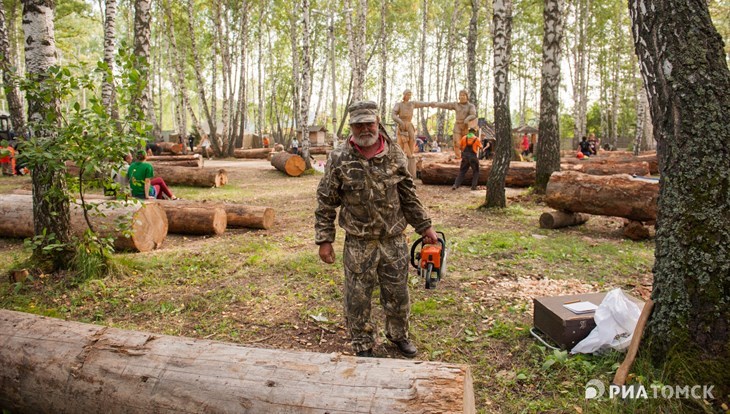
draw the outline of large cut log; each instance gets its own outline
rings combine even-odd
[[[310,155],[325,155],[329,153],[332,149],[331,147],[325,146],[313,146],[309,148],[309,151]]]
[[[191,154],[189,155],[174,155],[152,156],[147,157],[147,161],[151,163],[154,166],[172,166],[191,167],[198,168],[203,167],[203,159],[200,154]]]
[[[475,403],[470,368],[465,365],[437,362],[379,358],[361,358],[331,354],[269,349],[249,348],[234,344],[132,331],[56,319],[0,309],[0,406],[12,412],[77,413],[291,413],[475,413]]]
[[[168,222],[164,209],[156,205],[148,205],[132,202],[113,202],[102,200],[90,200],[86,203],[98,205],[100,211],[104,216],[94,213],[90,213],[91,222],[98,234],[104,237],[110,236],[114,237],[115,249],[145,252],[158,248],[166,237],[168,230]],[[3,218],[0,222],[0,237],[10,237],[25,238],[34,236],[32,197],[27,195],[3,195],[0,199],[0,214]],[[88,228],[84,217],[83,210],[79,204],[72,203],[70,208],[72,233],[80,236]],[[130,228],[131,236],[127,238],[123,233],[123,227]]]
[[[199,168],[195,169],[183,167],[169,166],[163,166],[159,165],[154,167],[154,172],[155,176],[162,177],[167,185],[184,185],[198,187],[219,187],[227,183],[227,174],[224,169],[212,168]]]
[[[288,176],[296,177],[302,174],[306,167],[304,159],[297,155],[286,152],[280,152],[272,156],[271,163],[276,169],[287,174]]]
[[[168,206],[180,206],[182,205],[193,208],[212,209],[221,208],[225,211],[226,215],[227,228],[241,228],[268,229],[273,226],[275,218],[275,209],[268,207],[250,206],[237,203],[228,203],[212,201],[176,200],[154,200],[158,203],[167,211]],[[175,233],[171,228],[170,232]]]
[[[642,176],[646,176],[650,175],[650,170],[648,162],[605,162],[601,163],[597,162],[585,162],[587,163],[561,165],[561,170],[570,170],[592,175],[606,175],[625,174]]]
[[[234,150],[234,158],[251,159],[267,159],[269,155],[273,150],[272,148],[256,148],[252,149],[238,149]]]
[[[437,185],[453,185],[458,174],[460,166],[455,163],[424,163],[420,173],[421,179],[424,184]],[[507,173],[505,185],[508,187],[528,187],[535,183],[535,164],[530,162],[511,162]],[[486,184],[492,163],[491,161],[480,161],[480,169],[478,182],[481,186]],[[465,176],[464,183],[470,184],[473,175],[470,169]]]
[[[638,156],[612,157],[596,156],[583,159],[579,159],[572,157],[561,158],[561,164],[596,164],[630,163],[647,162],[649,165],[649,173],[653,175],[658,174],[658,162],[656,153],[643,154]]]
[[[163,153],[180,154],[182,154],[183,150],[183,144],[179,143],[169,142],[159,142],[155,144],[161,149]]]
[[[588,221],[588,215],[579,213],[568,213],[560,211],[553,211],[549,212],[546,212],[541,215],[539,219],[540,228],[549,229],[555,229],[572,226],[583,224]]]
[[[205,209],[222,209],[226,215],[227,228],[270,229],[274,224],[275,214],[274,209],[270,207],[248,206],[243,204],[233,203],[225,203],[217,201],[174,200],[153,200],[158,203],[168,212],[168,208],[176,208],[180,206],[185,206],[186,208]],[[175,233],[171,227],[170,233]]]
[[[622,217],[638,221],[656,220],[659,189],[659,181],[636,178],[624,174],[605,176],[590,175],[572,171],[554,172],[547,185],[545,202],[549,207],[566,212],[577,212],[600,215]]]
[[[224,209],[218,206],[210,206],[200,207],[193,205],[187,205],[182,203],[178,203],[179,200],[160,203],[166,214],[168,222],[168,232],[175,234],[206,235],[219,235],[224,233],[227,226],[227,215]]]

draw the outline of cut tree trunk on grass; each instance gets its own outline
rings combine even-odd
[[[251,206],[234,203],[226,203],[210,201],[178,200],[154,200],[162,206],[167,213],[169,206],[185,206],[190,208],[207,209],[212,209],[221,208],[225,211],[227,218],[227,228],[239,228],[268,229],[273,226],[275,218],[275,209],[268,207]],[[170,233],[175,233],[171,229]]]
[[[540,228],[549,229],[556,229],[583,224],[588,221],[588,215],[579,213],[568,213],[560,211],[552,211],[550,212],[546,212],[541,215],[539,219]]]
[[[311,156],[312,155],[325,155],[329,153],[332,149],[331,147],[323,146],[316,146],[314,147],[310,147],[309,151]]]
[[[153,250],[159,247],[166,237],[168,230],[168,221],[164,210],[161,206],[121,201],[114,202],[103,200],[87,200],[87,204],[95,204],[99,206],[99,211],[104,213],[104,217],[90,212],[90,221],[99,235],[104,237],[109,236],[114,237],[115,249],[145,252]],[[4,195],[0,200],[0,214],[3,218],[0,222],[0,237],[6,237],[25,238],[34,236],[33,219],[32,197],[27,195]],[[80,204],[73,203],[70,208],[71,218],[71,230],[74,235],[81,236],[88,227]],[[120,223],[131,229],[131,237],[124,237]]]
[[[224,208],[208,206],[206,208],[180,204],[175,201],[160,203],[166,214],[168,222],[168,232],[175,234],[204,235],[220,235],[224,233],[227,225],[227,215]]]
[[[648,162],[613,162],[609,161],[604,163],[600,162],[589,162],[578,164],[561,165],[561,170],[565,170],[576,171],[592,175],[606,175],[625,174],[642,176],[646,176],[650,175],[650,170]]]
[[[269,155],[273,150],[272,148],[256,148],[254,149],[238,149],[234,150],[234,157],[244,159],[267,159]]]
[[[271,160],[271,165],[275,167],[278,170],[285,173],[290,176],[297,177],[303,173],[306,167],[305,161],[302,157],[286,152],[281,152],[273,156]]]
[[[154,166],[154,175],[163,178],[167,185],[182,185],[198,187],[219,187],[226,184],[228,180],[226,171],[224,169],[212,168],[200,168],[194,169],[185,167],[169,166]]]
[[[177,155],[178,154],[182,154],[183,150],[183,144],[179,143],[167,142],[158,142],[156,146],[161,149],[162,153],[169,153]]]
[[[159,166],[181,167],[192,168],[203,168],[203,161],[201,157],[201,159],[193,160],[169,161],[152,161],[150,162],[155,168]]]
[[[160,162],[181,161],[186,161],[202,159],[200,154],[188,154],[186,155],[171,155],[149,156],[146,159],[146,161],[153,162]]]
[[[424,163],[420,174],[422,182],[429,185],[453,185],[459,173],[460,165],[455,163]],[[535,178],[535,164],[530,162],[511,162],[507,173],[505,185],[508,187],[528,187],[534,184]],[[478,184],[485,185],[492,165],[491,161],[480,161],[480,168]],[[473,174],[470,169],[465,176],[464,181],[465,185],[470,185]]]
[[[355,357],[298,351],[250,348],[228,343],[132,331],[68,321],[0,309],[0,360],[4,366],[0,373],[0,406],[13,412],[122,413],[279,413],[286,412],[309,413],[475,413],[475,405],[471,372],[467,365],[397,359]]]
[[[561,158],[561,164],[575,164],[579,165],[592,164],[602,164],[625,163],[630,163],[647,162],[648,164],[650,174],[654,175],[658,174],[658,160],[656,154],[644,154],[634,157],[635,156],[617,157],[606,157],[598,156],[585,159],[578,159],[574,157]]]
[[[657,201],[659,193],[659,185],[658,181],[635,178],[625,174],[604,176],[591,175],[572,171],[554,172],[547,185],[545,203],[551,208],[562,211],[600,215],[622,217],[638,221],[656,220],[657,210]]]

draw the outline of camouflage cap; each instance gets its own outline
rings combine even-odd
[[[349,106],[348,111],[350,115],[349,124],[376,122],[378,121],[378,105],[372,101],[360,101],[354,103]]]

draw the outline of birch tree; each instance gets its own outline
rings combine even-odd
[[[310,142],[309,139],[309,124],[308,120],[309,116],[311,81],[310,73],[312,69],[310,50],[310,4],[309,0],[302,0],[302,17],[303,21],[302,28],[302,42],[301,67],[302,71],[301,78],[301,103],[300,107],[301,113],[300,118],[301,122],[300,127],[302,134],[302,156],[305,161],[306,169],[312,169],[309,153]]]
[[[490,208],[506,208],[505,183],[506,175],[512,156],[511,119],[509,101],[510,88],[509,77],[509,68],[511,49],[512,0],[493,0],[494,52],[494,103],[496,148],[492,166],[487,182],[487,189],[485,207]]]
[[[143,120],[146,115],[153,126],[157,124],[150,96],[151,92],[150,71],[150,14],[151,0],[135,0],[134,5],[134,52],[137,59],[137,70],[139,71],[142,81],[134,99],[132,102],[133,105],[132,112],[136,114],[136,119]],[[155,126],[154,130],[159,130]]]
[[[42,237],[39,243],[35,244],[32,260],[51,271],[65,268],[69,266],[67,249],[70,241],[70,215],[67,185],[64,166],[60,161],[33,164],[32,171],[34,234]],[[54,21],[55,2],[51,0],[23,0],[23,28],[25,35],[25,62],[28,79],[38,84],[42,84],[49,81],[49,69],[57,63],[57,54],[55,44]],[[41,146],[52,145],[57,136],[55,130],[43,121],[51,120],[53,124],[57,124],[60,117],[60,104],[58,98],[53,96],[32,96],[28,96],[28,118],[34,130],[31,138],[36,140]],[[45,248],[59,243],[67,247],[59,249]]]
[[[479,6],[478,0],[470,0],[470,4],[471,14],[469,24],[467,39],[467,78],[468,90],[470,98],[470,102],[474,104],[479,111],[478,102],[479,97],[477,89],[477,70],[476,55],[477,33],[477,29]]]
[[[426,40],[427,32],[428,10],[428,0],[422,0],[421,9],[421,32],[419,48],[419,62],[418,87],[419,99],[424,99],[425,93],[425,89],[424,78],[426,62]],[[421,130],[430,140],[426,118],[423,113],[423,109],[419,109],[418,113],[421,121]]]
[[[209,127],[210,135],[210,141],[216,155],[220,156],[221,152],[217,139],[213,139],[217,134],[216,130],[217,126],[206,97],[205,83],[202,74],[202,70],[201,61],[194,30],[195,24],[193,0],[187,0],[188,27],[188,31],[190,38],[191,46],[191,51],[193,58],[193,66],[197,85],[199,101],[202,107]],[[198,131],[202,134],[202,130]]]
[[[647,327],[647,342],[655,362],[666,362],[671,378],[679,383],[690,377],[695,384],[718,384],[717,395],[727,396],[730,389],[730,347],[730,328],[730,250],[730,124],[726,121],[730,108],[730,75],[722,38],[715,29],[704,1],[661,0],[648,4],[638,1],[629,1],[634,43],[648,95],[657,146],[660,177],[653,288],[652,296],[655,306]]]
[[[22,97],[16,81],[14,77],[17,76],[16,69],[11,66],[13,61],[9,33],[7,27],[4,6],[0,1],[0,58],[0,70],[3,74],[3,84],[4,90],[8,104],[11,120],[15,132],[22,137],[25,135],[25,121],[23,113]]]
[[[551,174],[560,170],[560,146],[559,113],[560,101],[559,96],[561,68],[561,44],[563,32],[563,0],[545,0],[543,13],[544,19],[544,31],[542,60],[543,58],[540,104],[540,120],[539,124],[540,138],[537,144],[536,174],[535,189],[536,193],[544,193]]]

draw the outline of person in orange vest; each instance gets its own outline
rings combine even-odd
[[[480,140],[476,135],[476,129],[470,128],[467,134],[461,138],[459,146],[462,156],[459,173],[453,186],[452,185],[452,190],[459,188],[464,179],[466,173],[471,167],[473,175],[471,186],[471,190],[476,190],[479,177],[479,164],[477,155],[482,145]]]
[[[0,147],[0,163],[2,166],[2,174],[11,176],[15,175],[16,169],[15,151],[13,147],[7,144],[7,142],[3,142],[4,146]]]
[[[263,148],[268,148],[270,144],[270,141],[268,136],[264,136],[263,139]]]

